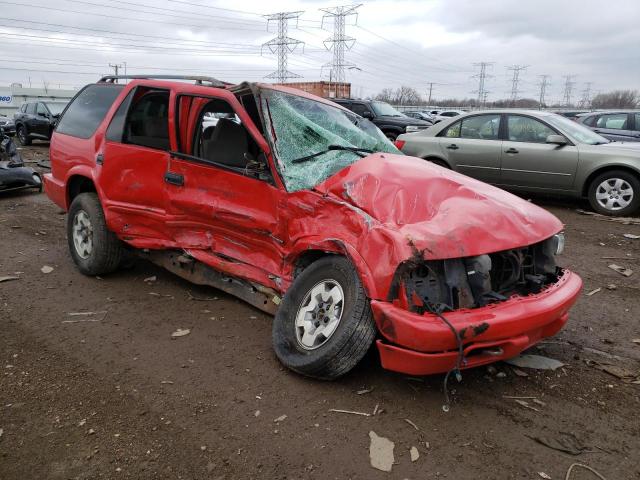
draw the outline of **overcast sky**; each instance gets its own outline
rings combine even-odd
[[[574,76],[573,100],[578,101],[587,82],[593,82],[592,92],[631,88],[640,90],[640,0],[541,0],[531,1],[509,0],[364,0],[356,16],[348,17],[347,34],[357,40],[345,58],[362,70],[350,69],[347,73],[355,95],[367,97],[386,87],[409,85],[425,93],[429,82],[435,82],[433,97],[472,97],[477,86],[475,62],[494,62],[487,72],[494,76],[486,81],[490,100],[508,97],[511,87],[510,65],[529,65],[521,74],[520,97],[538,97],[539,74],[552,75],[547,101],[560,101],[566,74]],[[230,81],[259,81],[276,68],[276,57],[260,46],[275,36],[276,24],[272,23],[268,32],[265,14],[287,11],[303,11],[298,22],[289,23],[289,36],[306,42],[289,55],[289,69],[309,81],[329,78],[329,69],[321,66],[331,61],[332,53],[325,50],[323,41],[331,35],[332,21],[324,18],[321,8],[334,6],[331,2],[311,0],[229,1],[211,0],[2,0],[0,85],[16,82],[41,87],[44,80],[52,87],[80,86],[95,80],[100,74],[113,73],[108,64],[127,64],[128,73],[163,73],[206,74]]]

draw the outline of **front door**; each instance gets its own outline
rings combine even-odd
[[[99,184],[102,189],[106,219],[110,229],[137,247],[158,247],[170,244],[170,237],[166,235],[165,220],[166,197],[164,179],[169,161],[170,139],[168,122],[170,106],[170,91],[153,87],[139,86],[129,92],[114,115],[107,130],[102,151],[96,159],[96,163],[101,164]]]
[[[38,102],[36,108],[36,114],[33,120],[32,132],[30,133],[36,134],[41,137],[48,138],[51,123],[49,111],[43,103]]]
[[[569,191],[573,189],[579,154],[576,146],[570,144],[564,145],[550,144],[546,143],[547,136],[560,134],[555,129],[539,120],[529,116],[508,114],[506,139],[503,143],[500,184],[510,187],[520,187],[532,189],[564,190]]]
[[[283,265],[283,247],[286,241],[279,213],[283,209],[284,191],[275,186],[267,161],[268,149],[255,124],[233,95],[228,91],[212,90],[207,96],[185,93],[176,97],[176,114],[179,143],[178,151],[174,151],[165,177],[168,200],[167,209],[169,213],[167,224],[177,245],[196,257],[220,270],[277,288]]]
[[[490,183],[498,183],[500,176],[500,166],[502,141],[500,137],[500,126],[501,116],[497,114],[482,114],[470,116],[452,124],[449,128],[444,131],[439,141],[442,150],[453,169],[469,176]]]

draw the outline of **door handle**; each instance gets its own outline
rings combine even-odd
[[[452,150],[456,150],[460,148],[455,144],[452,144],[448,146],[445,148]]]
[[[504,152],[510,154],[516,154],[520,152],[517,149],[513,148],[510,148]]]
[[[179,186],[183,186],[184,184],[184,176],[181,174],[174,173],[170,172],[166,172],[164,178],[165,182],[174,185]]]

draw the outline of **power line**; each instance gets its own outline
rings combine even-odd
[[[546,90],[549,85],[549,80],[551,76],[547,74],[542,74],[544,75],[539,75],[540,79],[541,79],[539,85],[540,89],[539,98],[539,108],[544,108],[545,104],[545,102]]]
[[[480,68],[480,72],[471,78],[478,78],[478,89],[473,93],[477,93],[477,99],[478,105],[485,105],[489,91],[486,90],[485,83],[488,78],[492,78],[492,75],[487,74],[487,68],[493,66],[494,62],[481,62],[475,63],[473,65]]]
[[[528,65],[520,65],[514,64],[506,69],[513,72],[512,80],[511,93],[510,98],[511,102],[515,102],[517,100],[519,91],[518,87],[520,79],[520,73],[528,68]]]
[[[277,53],[278,57],[278,63],[277,70],[266,76],[266,78],[275,79],[280,83],[285,83],[288,78],[298,78],[302,76],[289,71],[287,66],[288,54],[294,51],[300,44],[304,45],[304,42],[288,37],[288,28],[289,20],[293,19],[297,20],[303,12],[298,11],[294,12],[282,12],[268,15],[264,15],[267,20],[267,26],[272,21],[278,21],[278,36],[263,44],[263,48],[266,47],[273,53]]]
[[[339,88],[343,88],[346,80],[345,68],[357,68],[355,64],[345,61],[345,50],[350,50],[355,43],[355,38],[345,35],[346,25],[346,17],[355,16],[357,21],[357,10],[362,4],[355,5],[339,6],[319,9],[324,12],[321,25],[324,26],[324,20],[328,18],[333,18],[333,34],[323,42],[327,50],[333,50],[333,58],[331,63],[327,64],[331,70],[330,83],[335,82]],[[342,95],[336,94],[337,98]]]

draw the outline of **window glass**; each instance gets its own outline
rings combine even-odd
[[[447,117],[452,117],[457,116],[460,114],[457,112],[444,112],[440,114],[440,116]]]
[[[361,116],[364,116],[364,113],[370,111],[368,107],[364,104],[360,103],[353,103],[351,109],[353,112]]]
[[[106,133],[106,139],[111,141],[122,142],[124,133],[124,126],[128,110],[135,91],[135,89],[132,89],[120,105],[113,117]]]
[[[537,143],[546,143],[546,140],[549,135],[556,135],[555,131],[543,123],[530,117],[513,115],[508,115],[508,139],[511,141]]]
[[[54,116],[60,115],[64,110],[67,104],[68,103],[47,103],[46,106],[51,114]]]
[[[475,139],[495,140],[499,139],[500,115],[480,115],[466,118],[461,121],[460,138]]]
[[[603,137],[581,124],[571,120],[563,116],[555,114],[545,115],[545,120],[554,127],[561,131],[563,134],[567,134],[573,141],[592,145],[605,144],[610,141]]]
[[[170,150],[168,121],[169,101],[169,92],[165,90],[160,90],[143,87],[138,87],[134,96],[133,102],[128,114],[124,129],[124,139],[125,143],[161,150]]]
[[[461,122],[458,121],[452,125],[447,128],[442,136],[452,138],[456,138],[460,137],[461,129]]]
[[[35,115],[36,111],[36,104],[32,103],[28,103],[30,104],[27,104],[27,113]]]
[[[389,104],[385,102],[375,101],[370,104],[377,115],[383,116],[400,117],[404,117],[404,115]]]
[[[600,116],[597,121],[596,126],[597,128],[616,129],[627,129],[627,119],[628,115],[626,114],[609,114]]]
[[[352,113],[312,99],[268,89],[264,89],[261,98],[265,129],[268,134],[278,161],[277,165],[288,192],[312,188],[340,170],[356,162],[371,152],[383,152],[401,154],[395,147],[373,123]]]
[[[46,116],[48,115],[48,111],[44,104],[42,103],[38,103],[37,106],[37,114]]]
[[[56,129],[57,132],[80,138],[88,138],[93,135],[109,109],[124,87],[123,85],[111,84],[92,84],[81,91],[75,98],[69,106],[60,120]]]
[[[20,109],[20,112],[25,113],[27,108],[27,104],[23,104]]]
[[[635,113],[635,129],[636,131],[640,131],[640,113]]]

